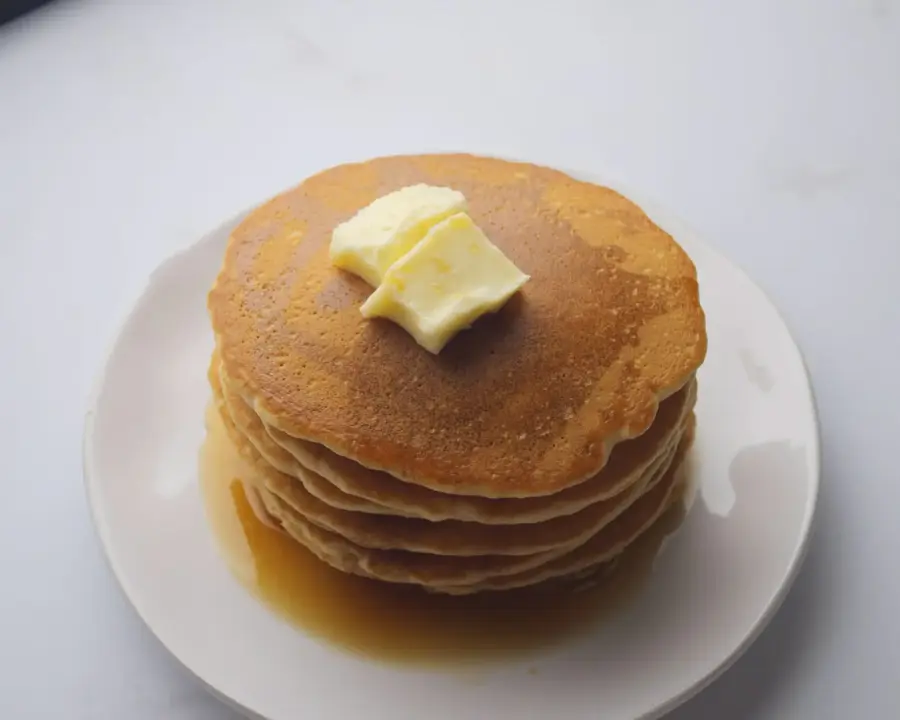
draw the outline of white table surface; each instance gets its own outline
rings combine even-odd
[[[82,486],[81,429],[89,393],[115,330],[157,263],[236,211],[339,161],[395,152],[452,149],[508,155],[615,176],[676,213],[748,271],[781,307],[808,360],[821,415],[824,473],[816,535],[805,567],[776,620],[741,661],[711,688],[673,714],[673,718],[884,718],[900,716],[900,510],[900,476],[894,463],[900,441],[900,308],[900,1],[864,0],[489,2],[406,2],[294,1],[81,2],[70,0],[0,29],[0,448],[5,463],[4,519],[0,526],[0,718],[196,719],[235,718],[181,671],[130,609],[112,577],[91,526]]]

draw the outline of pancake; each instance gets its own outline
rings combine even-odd
[[[640,536],[667,508],[673,492],[681,480],[681,462],[690,443],[690,433],[671,463],[651,490],[581,548],[570,548],[568,552],[552,552],[529,556],[495,556],[453,557],[394,550],[376,550],[361,548],[341,537],[310,523],[275,496],[263,490],[262,495],[268,511],[279,520],[286,531],[323,561],[342,571],[388,582],[415,584],[440,593],[462,594],[532,585],[553,578],[582,574],[585,570],[613,559]]]
[[[571,549],[567,548],[526,556],[453,557],[401,551],[374,551],[359,547],[342,537],[311,523],[272,493],[267,490],[262,476],[250,457],[242,453],[239,439],[220,398],[214,404],[215,412],[208,414],[207,421],[212,432],[220,432],[211,425],[220,422],[221,430],[244,460],[249,460],[242,469],[243,474],[240,479],[248,496],[251,492],[263,504],[262,516],[251,506],[261,521],[282,530],[306,547],[321,560],[342,571],[395,583],[417,584],[426,587],[432,584],[455,584],[480,581],[491,577],[519,572],[547,562]]]
[[[253,211],[231,234],[222,269],[208,298],[210,314],[228,386],[248,404],[276,439],[295,438],[327,448],[333,455],[443,494],[495,498],[541,498],[581,484],[603,469],[615,444],[645,433],[657,415],[658,404],[686,386],[706,354],[706,334],[694,266],[680,247],[636,206],[612,190],[577,181],[552,169],[462,155],[388,157],[325,171]],[[332,229],[378,196],[416,182],[451,186],[467,195],[470,215],[493,241],[532,280],[502,310],[479,320],[436,356],[422,350],[406,332],[391,322],[364,320],[358,308],[372,290],[364,281],[332,267],[327,251]]]
[[[659,469],[668,466],[674,454],[674,448],[659,459],[636,486],[623,494],[594,504],[576,514],[534,524],[492,525],[458,521],[431,522],[419,519],[396,518],[349,512],[332,508],[309,494],[301,484],[283,475],[266,474],[264,487],[314,524],[336,533],[362,547],[374,549],[399,549],[423,553],[466,557],[480,555],[530,555],[583,543],[611,522],[642,496]]]
[[[461,521],[432,522],[425,520],[354,512],[332,507],[308,492],[302,483],[272,467],[241,432],[228,411],[228,403],[220,403],[222,418],[229,436],[242,455],[256,468],[260,482],[265,488],[313,524],[340,535],[360,546],[375,549],[397,549],[436,554],[461,556],[484,555],[528,555],[584,542],[616,517],[640,496],[650,479],[663,462],[671,458],[676,442],[672,443],[629,491],[593,504],[576,513],[533,524],[491,525]]]
[[[225,406],[229,421],[253,448],[259,456],[275,470],[299,480],[315,497],[331,506],[339,509],[385,515],[416,517],[415,513],[405,512],[401,509],[387,507],[360,497],[348,494],[339,488],[305,467],[270,437],[259,419],[243,401],[232,393],[222,381],[217,353],[215,353],[208,374],[214,397]]]
[[[616,521],[570,552],[539,566],[513,574],[492,578],[464,586],[451,585],[432,589],[451,594],[472,594],[478,592],[516,589],[560,578],[580,576],[586,572],[592,574],[600,567],[612,561],[657,521],[673,503],[682,500],[684,485],[684,458],[693,440],[693,429],[691,425],[673,456],[663,469],[663,477],[656,483]]]
[[[317,526],[295,512],[275,495],[263,490],[261,496],[269,513],[276,517],[285,531],[323,561],[341,571],[387,582],[419,585],[425,588],[472,584],[494,577],[522,572],[550,561],[565,552],[552,551],[529,556],[486,556],[460,557],[425,554],[398,550],[373,550],[360,547],[340,536]]]
[[[696,381],[692,382],[662,403],[650,429],[640,437],[616,445],[604,469],[585,482],[550,496],[531,498],[484,498],[444,494],[399,480],[387,473],[368,469],[312,443],[287,438],[264,425],[247,404],[230,389],[224,372],[216,371],[217,379],[212,380],[224,397],[233,421],[266,460],[279,471],[299,479],[310,493],[331,506],[346,510],[421,518],[434,521],[459,520],[492,524],[532,523],[574,513],[593,503],[622,493],[641,476],[672,440],[693,407],[696,396]]]

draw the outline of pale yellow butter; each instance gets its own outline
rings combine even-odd
[[[485,235],[466,213],[458,213],[434,225],[420,242],[388,268],[380,285],[360,308],[364,317],[385,317],[399,324],[410,333],[421,346],[436,355],[457,332],[468,327],[481,315],[497,310],[529,280]]]
[[[378,198],[351,218],[334,229],[330,249],[330,256],[333,264],[361,277],[374,287],[379,285],[389,267],[418,243],[435,223],[466,209],[466,200],[462,193],[450,188],[419,184],[406,187]]]

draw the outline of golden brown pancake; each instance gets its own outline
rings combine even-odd
[[[309,522],[277,497],[264,490],[262,495],[268,511],[280,520],[286,531],[323,561],[342,571],[389,582],[417,584],[438,592],[457,594],[467,594],[486,590],[522,587],[569,574],[578,574],[586,568],[599,565],[614,558],[647,529],[667,508],[673,490],[681,480],[681,462],[692,438],[689,434],[670,465],[648,493],[581,547],[570,548],[565,552],[551,552],[528,556],[492,556],[454,557],[395,550],[376,550],[360,547],[340,536]]]
[[[603,467],[614,444],[646,432],[657,413],[659,403],[686,385],[706,354],[706,336],[694,266],[680,247],[636,206],[612,190],[581,182],[549,168],[462,155],[386,157],[327,170],[253,211],[233,232],[208,306],[228,381],[266,425],[290,437],[320,444],[339,456],[434,491],[490,498],[522,498],[549,495],[591,479]],[[467,195],[470,214],[492,240],[532,280],[498,313],[481,319],[435,356],[423,350],[405,331],[390,322],[364,320],[358,309],[373,288],[329,264],[328,246],[333,228],[380,195],[417,182],[454,187]]]
[[[614,522],[606,527],[584,543],[567,553],[536,567],[513,574],[495,577],[465,586],[447,586],[431,589],[452,594],[471,594],[477,592],[503,590],[525,587],[557,578],[577,576],[612,560],[656,522],[672,503],[681,500],[684,483],[684,458],[693,440],[693,426],[691,425],[673,457],[664,468],[663,477],[651,485],[647,492]]]
[[[283,529],[320,559],[339,570],[387,582],[414,584],[427,588],[471,584],[506,574],[514,574],[546,563],[563,553],[554,551],[528,556],[482,556],[462,557],[434,555],[397,550],[374,550],[360,547],[340,536],[317,526],[295,512],[275,495],[263,490],[261,494],[268,512],[278,517]]]
[[[211,368],[211,380],[217,393],[222,394],[233,422],[266,461],[280,472],[299,479],[307,491],[323,502],[338,509],[377,514],[421,518],[432,521],[459,520],[489,524],[533,523],[575,513],[594,503],[623,493],[643,475],[660,454],[677,440],[676,436],[693,407],[696,394],[694,382],[661,403],[657,416],[647,432],[635,439],[617,444],[607,464],[597,475],[585,482],[552,495],[534,498],[483,498],[444,494],[399,480],[386,473],[370,470],[306,441],[294,441],[292,454],[273,441],[260,420],[244,402],[231,391],[223,376]]]
[[[315,525],[336,533],[362,547],[387,550],[400,549],[414,552],[465,557],[480,555],[530,555],[583,543],[611,522],[641,497],[658,470],[667,466],[674,455],[674,448],[656,461],[638,485],[619,496],[598,502],[571,516],[562,516],[535,524],[493,525],[450,520],[436,523],[416,518],[402,518],[351,512],[330,507],[307,492],[302,484],[282,474],[266,474],[265,488]]]
[[[582,543],[614,519],[641,496],[647,484],[659,468],[671,460],[675,447],[663,453],[636,485],[621,495],[599,501],[576,513],[533,524],[493,525],[451,520],[439,522],[348,511],[329,506],[307,491],[301,482],[274,469],[261,457],[251,443],[239,434],[230,417],[222,415],[229,433],[239,450],[259,472],[263,486],[307,520],[360,546],[375,549],[400,549],[425,553],[461,556],[486,555],[529,555]]]
[[[246,486],[263,501],[266,518],[299,540],[320,558],[342,570],[395,582],[420,584],[438,592],[461,594],[523,586],[562,576],[579,576],[614,557],[648,527],[664,508],[658,501],[661,496],[658,485],[673,484],[671,468],[679,465],[693,433],[693,416],[686,421],[686,436],[675,453],[662,461],[652,477],[635,489],[630,504],[599,532],[582,542],[535,554],[514,556],[492,555],[457,557],[399,550],[383,550],[364,547],[311,521],[293,505],[271,492],[270,476],[279,474],[264,462],[234,427],[222,398],[218,395],[216,404],[221,414],[214,413],[234,445],[250,462],[242,478]],[[215,389],[215,373],[211,370],[210,379]],[[285,478],[296,486],[296,480]]]
[[[400,509],[390,508],[357,496],[351,495],[306,468],[269,436],[260,420],[244,402],[230,391],[222,381],[217,353],[215,353],[208,372],[208,376],[215,400],[224,405],[223,409],[227,416],[227,422],[234,425],[237,432],[252,445],[258,456],[274,470],[299,480],[318,499],[336,508],[353,511],[387,515],[417,517]]]

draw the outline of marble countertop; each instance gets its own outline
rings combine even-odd
[[[0,372],[7,517],[0,527],[0,563],[6,572],[0,600],[0,717],[201,720],[233,717],[173,662],[131,610],[108,570],[91,524],[81,482],[81,429],[89,393],[118,324],[157,263],[224,219],[315,171],[345,160],[395,152],[452,149],[512,156],[616,177],[675,212],[751,274],[779,305],[807,358],[821,415],[824,473],[815,538],[805,568],[772,625],[739,663],[709,689],[674,713],[673,718],[882,718],[900,707],[896,670],[900,663],[900,575],[893,571],[900,540],[900,478],[894,460],[900,421],[896,359],[900,353],[900,3],[889,0],[559,2],[554,5],[496,1],[258,2],[199,0],[156,3],[66,1],[54,4],[0,29]]]

